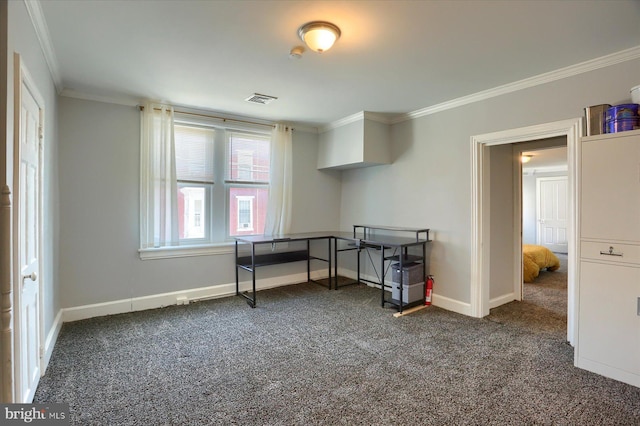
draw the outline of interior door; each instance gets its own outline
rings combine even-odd
[[[17,295],[15,328],[16,332],[16,402],[31,402],[40,378],[40,210],[40,152],[42,133],[42,110],[36,100],[41,98],[32,92],[32,88],[23,81],[20,86],[20,113],[17,139],[18,143],[17,157],[17,185],[19,189],[17,195],[17,219],[18,225],[16,254],[19,262],[18,270],[20,274],[16,290]]]
[[[548,248],[553,252],[564,253],[568,253],[568,237],[567,233],[568,221],[568,205],[567,201],[568,191],[568,184],[567,176],[559,176],[557,177],[546,177],[537,179],[537,198],[538,202],[537,213],[537,243]]]

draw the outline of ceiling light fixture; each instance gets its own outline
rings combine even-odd
[[[312,21],[301,26],[298,31],[299,36],[307,45],[310,49],[319,53],[324,52],[332,47],[336,40],[340,37],[341,33],[340,29],[335,25],[331,23],[323,21]]]
[[[525,163],[529,162],[532,158],[534,156],[530,155],[521,155],[521,163]]]

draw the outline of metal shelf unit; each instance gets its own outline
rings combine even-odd
[[[404,309],[419,305],[424,303],[424,297],[414,302],[403,303],[403,267],[411,263],[419,263],[423,264],[422,294],[425,294],[425,283],[427,274],[426,267],[426,244],[430,242],[428,228],[411,228],[369,225],[353,225],[353,236],[336,236],[335,250],[336,260],[336,269],[335,274],[337,278],[337,258],[338,252],[354,250],[358,250],[357,261],[357,283],[364,282],[373,284],[381,288],[381,306],[391,305],[401,313]],[[400,269],[399,280],[399,299],[386,298],[385,291],[393,287],[384,282],[389,269],[395,261]],[[366,279],[361,276],[361,255],[362,251],[366,252],[379,280],[377,281]],[[371,249],[379,254],[379,272],[371,255]],[[348,248],[338,249],[338,239],[347,240],[349,244]],[[420,252],[419,254],[411,253],[409,251],[417,248]],[[388,250],[394,250],[391,254],[387,256]],[[383,235],[376,231],[387,232]]]

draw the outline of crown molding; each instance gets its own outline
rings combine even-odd
[[[362,111],[357,113],[332,122],[319,128],[319,133],[323,133],[327,131],[341,127],[349,124],[367,119],[373,121],[379,122],[383,124],[392,124],[392,120],[384,114],[366,111]]]
[[[356,122],[364,119],[364,111],[362,111],[357,113],[329,123],[326,125],[321,127],[320,130],[321,133],[334,129]]]
[[[143,104],[144,100],[130,96],[108,96],[100,95],[68,89],[64,89],[60,92],[60,96],[82,100],[106,103],[124,106],[137,107]],[[250,117],[234,115],[217,111],[198,108],[180,104],[170,104],[175,108],[185,112],[201,114],[212,114],[228,120],[250,120],[258,124],[273,125],[274,121],[258,119]],[[296,131],[301,132],[317,134],[319,128],[293,123],[284,123]]]
[[[290,125],[293,129],[294,131],[307,133],[316,134],[316,135],[320,133],[318,128],[313,126],[290,123]]]
[[[628,49],[570,66],[504,85],[451,100],[415,111],[400,115],[391,120],[391,124],[394,124],[451,109],[510,93],[574,76],[632,60],[640,59],[640,46],[636,46]]]
[[[58,93],[61,93],[64,89],[59,68],[59,64],[55,53],[46,21],[39,0],[24,0],[27,11],[35,30],[36,34],[38,40],[54,84]]]
[[[82,100],[86,100],[120,105],[127,106],[136,106],[141,105],[142,101],[138,98],[125,96],[110,96],[100,95],[84,92],[79,91],[71,89],[64,89],[58,93],[60,96],[78,99]]]

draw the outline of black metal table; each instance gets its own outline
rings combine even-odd
[[[244,297],[253,309],[256,305],[256,268],[266,266],[301,261],[307,261],[307,280],[311,282],[311,260],[318,260],[327,262],[329,275],[328,286],[331,289],[331,242],[334,232],[315,232],[313,233],[306,233],[268,236],[260,235],[256,236],[236,237],[235,247],[236,269],[236,295]],[[327,259],[322,258],[311,255],[310,246],[310,241],[327,239]],[[240,268],[252,273],[252,287],[251,296],[246,292],[241,292],[239,286],[239,272]],[[293,243],[302,241],[306,243],[306,250],[276,251],[278,244]],[[250,245],[250,256],[239,256],[239,247],[242,243]],[[271,245],[271,252],[257,253],[257,247]]]
[[[301,261],[307,261],[307,280],[311,282],[322,283],[311,279],[311,260],[318,260],[328,263],[328,280],[326,287],[338,289],[338,253],[346,251],[357,250],[357,279],[354,283],[366,282],[381,286],[381,305],[390,304],[400,312],[405,308],[424,303],[424,298],[410,303],[403,303],[403,267],[410,262],[423,263],[423,287],[426,280],[426,244],[430,242],[428,228],[406,228],[368,225],[354,225],[353,233],[334,231],[305,233],[269,236],[258,236],[236,237],[235,251],[236,263],[236,294],[245,298],[250,306],[256,307],[256,268],[272,265]],[[367,252],[375,271],[376,267],[371,256],[370,249],[380,253],[378,281],[361,278],[361,252]],[[390,286],[385,283],[385,277],[392,262],[397,262],[399,269],[399,299],[385,299],[385,292]],[[327,257],[323,258],[311,255],[310,242],[315,240],[327,240]],[[245,270],[252,273],[252,292],[240,292],[239,277],[239,270]],[[299,250],[277,251],[278,244],[301,242],[306,242],[306,249]],[[250,255],[239,256],[239,244],[250,244]],[[271,245],[271,252],[257,253],[257,247]],[[332,274],[332,239],[333,241],[333,260],[334,274]],[[340,248],[339,241],[347,244],[346,248]],[[416,249],[420,250],[419,254],[414,253]],[[336,283],[331,286],[334,278]]]

